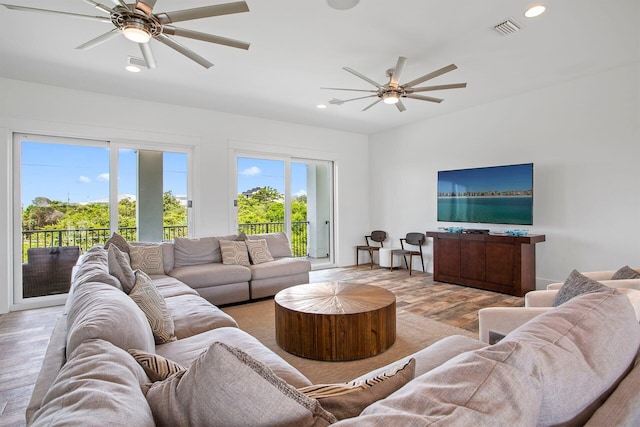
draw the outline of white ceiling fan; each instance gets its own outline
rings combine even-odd
[[[156,0],[139,0],[129,5],[123,0],[110,0],[115,6],[109,7],[93,0],[83,0],[108,16],[94,16],[51,10],[3,4],[7,9],[61,15],[113,24],[114,28],[110,31],[87,42],[76,48],[82,50],[94,47],[122,34],[128,39],[139,44],[147,68],[156,68],[157,64],[148,42],[152,38],[170,47],[206,68],[210,68],[213,64],[187,47],[174,40],[171,36],[184,37],[247,50],[251,44],[245,42],[168,25],[179,22],[223,15],[248,12],[249,8],[245,1],[215,5],[162,13],[152,13]]]
[[[380,98],[363,109],[364,112],[381,101],[383,101],[387,104],[395,104],[398,110],[403,113],[406,109],[400,98],[406,98],[439,103],[444,99],[415,94],[419,92],[433,91],[460,88],[465,88],[468,83],[458,83],[433,86],[419,87],[414,87],[420,84],[446,73],[457,69],[456,65],[452,64],[417,78],[404,84],[399,84],[400,75],[407,62],[407,58],[400,56],[397,61],[395,68],[386,70],[386,74],[389,78],[389,82],[385,84],[381,84],[348,67],[342,68],[376,87],[376,90],[337,88],[321,88],[321,89],[365,92],[369,92],[374,94],[345,100],[335,99],[330,100],[329,103],[339,105],[356,100],[377,97]]]

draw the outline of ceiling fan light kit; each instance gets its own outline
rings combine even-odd
[[[122,34],[128,39],[138,44],[142,53],[147,68],[156,68],[156,64],[149,42],[152,38],[164,44],[206,68],[210,68],[213,64],[190,49],[174,40],[171,36],[184,37],[246,50],[250,47],[249,43],[191,30],[176,27],[169,25],[177,22],[245,12],[249,11],[247,3],[243,1],[154,14],[153,9],[157,0],[138,0],[131,4],[127,4],[124,0],[112,0],[115,6],[110,8],[93,0],[83,0],[109,16],[94,16],[51,10],[3,4],[7,9],[61,15],[82,19],[110,23],[115,27],[110,31],[76,47],[81,50],[92,48]]]
[[[328,5],[334,9],[339,10],[347,10],[352,8],[358,5],[359,4],[359,0],[327,0]]]
[[[457,69],[455,64],[448,65],[404,84],[399,83],[400,76],[407,62],[407,58],[400,56],[397,61],[395,68],[386,70],[386,74],[389,78],[389,82],[383,85],[356,71],[348,67],[342,68],[348,72],[376,87],[376,90],[370,89],[328,88],[324,87],[320,89],[363,92],[368,92],[373,94],[365,96],[343,100],[334,98],[328,102],[333,105],[341,105],[347,102],[361,99],[378,97],[379,98],[363,109],[365,111],[382,101],[386,104],[390,104],[395,105],[399,112],[404,112],[406,109],[400,98],[406,98],[438,103],[442,102],[444,99],[420,95],[417,95],[416,92],[434,91],[461,88],[465,88],[467,83],[459,83],[419,87],[415,87],[425,82],[441,75]]]

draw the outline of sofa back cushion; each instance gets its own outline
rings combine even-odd
[[[222,263],[222,258],[219,240],[234,240],[237,235],[228,235],[230,236],[212,237],[204,237],[195,239],[175,237],[174,242],[174,247],[175,267],[179,267],[212,263]]]
[[[267,243],[268,249],[273,258],[285,257],[289,257],[293,256],[289,239],[285,232],[281,232],[274,233],[260,234],[247,235],[247,240],[258,240],[265,239]]]
[[[70,356],[67,362],[63,367],[45,397],[41,407],[34,415],[29,426],[108,425],[155,426],[153,416],[140,387],[149,380],[143,370],[129,354],[106,341],[98,340],[88,340],[80,345]]]
[[[74,297],[67,318],[67,358],[84,341],[90,339],[103,339],[124,350],[134,348],[150,352],[155,352],[154,336],[145,315],[131,298],[123,292],[109,285],[97,282],[88,282],[74,290]]]
[[[120,281],[109,273],[108,262],[108,254],[106,250],[99,246],[94,246],[81,256],[74,270],[72,282],[73,287],[79,286],[87,282],[94,282],[99,281],[110,285],[118,289],[123,290]]]
[[[511,333],[493,348],[513,342],[519,343],[522,348],[520,358],[526,354],[535,358],[534,370],[530,373],[542,381],[542,403],[538,425],[555,425],[560,424],[583,425],[608,396],[617,383],[626,373],[634,361],[640,345],[640,326],[628,298],[614,289],[605,292],[589,293],[577,296],[565,303],[533,319]]]

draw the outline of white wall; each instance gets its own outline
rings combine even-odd
[[[11,131],[114,140],[143,141],[158,144],[183,144],[195,146],[193,195],[195,236],[226,234],[230,231],[230,173],[231,169],[229,152],[231,148],[281,153],[310,158],[322,158],[335,161],[337,189],[335,197],[337,243],[336,260],[339,265],[354,264],[353,245],[362,238],[362,229],[368,229],[368,189],[366,180],[358,179],[369,174],[367,163],[361,160],[368,157],[368,136],[313,127],[210,111],[109,96],[0,78],[0,134],[2,159],[11,158]],[[11,196],[12,176],[10,168],[3,163],[0,178],[0,239],[8,247],[13,237],[11,217],[3,214],[11,211]],[[9,306],[9,292],[10,270],[10,253],[0,252],[0,312],[6,312]]]
[[[626,264],[640,266],[640,67],[636,64],[433,119],[370,137],[370,169],[372,173],[372,191],[378,192],[371,202],[371,225],[385,227],[395,243],[407,232],[433,230],[438,227],[458,224],[436,222],[437,170],[534,162],[534,225],[528,228],[532,234],[546,234],[546,242],[537,245],[537,275],[539,288],[552,281],[563,281],[573,268],[584,271],[618,268]],[[471,228],[509,229],[509,226],[462,224]],[[429,272],[433,268],[429,243]]]

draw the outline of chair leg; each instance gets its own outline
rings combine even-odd
[[[360,250],[356,249],[356,266],[360,265],[359,264],[359,251]]]
[[[421,259],[423,272],[426,272],[425,269],[424,263],[424,259],[422,255],[421,254]]]
[[[371,250],[369,251],[370,257],[370,268],[373,269],[373,252],[375,251]]]
[[[410,255],[409,258],[409,271],[411,277],[412,274],[412,263],[413,255]]]

